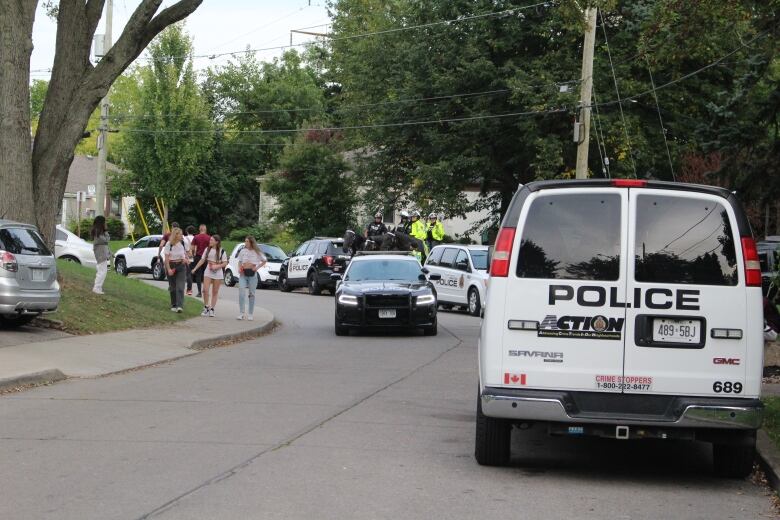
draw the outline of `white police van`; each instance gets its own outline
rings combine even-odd
[[[425,266],[432,273],[440,274],[441,278],[435,282],[439,305],[452,305],[465,306],[471,315],[480,316],[484,305],[487,288],[488,272],[488,246],[447,244],[434,247],[427,258]]]
[[[552,434],[601,436],[621,439],[672,438],[712,442],[715,473],[740,478],[752,470],[756,431],[761,425],[763,410],[760,398],[763,361],[763,321],[760,266],[750,226],[736,197],[727,190],[705,186],[637,180],[538,181],[524,186],[516,193],[501,225],[492,258],[490,284],[479,344],[479,387],[475,455],[479,464],[500,465],[509,461],[511,426],[542,424]]]

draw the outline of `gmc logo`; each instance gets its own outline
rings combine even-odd
[[[713,358],[713,363],[717,365],[740,365],[740,359],[738,358],[731,358],[715,357],[717,358]]]

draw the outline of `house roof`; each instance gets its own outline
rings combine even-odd
[[[87,186],[96,184],[97,166],[98,158],[90,156],[76,155],[70,167],[66,185],[65,192],[70,194],[74,194],[79,191],[88,191]],[[115,164],[107,162],[107,171],[112,172],[121,172],[122,170]],[[110,185],[110,177],[108,181]]]

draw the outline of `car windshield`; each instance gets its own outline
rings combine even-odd
[[[44,256],[51,256],[50,252],[40,236],[35,230],[26,228],[4,228],[0,230],[0,249],[11,253],[21,255]]]
[[[422,273],[420,264],[414,260],[400,259],[373,259],[371,260],[359,261],[353,262],[348,271],[345,280],[348,281],[372,281],[374,280],[415,282],[419,281],[419,277]]]
[[[282,249],[276,246],[260,245],[261,249],[269,262],[281,262],[288,257],[287,256]]]
[[[473,264],[475,269],[480,270],[487,270],[488,266],[488,250],[471,250],[471,256]]]

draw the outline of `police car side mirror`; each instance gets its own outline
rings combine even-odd
[[[441,279],[441,275],[439,274],[433,273],[435,274],[430,274],[428,278],[430,279],[428,280],[436,281]]]
[[[330,275],[331,280],[338,281],[342,280],[342,275],[337,273],[334,273]]]
[[[424,266],[421,270],[422,273],[428,275],[430,271],[425,267]]]

